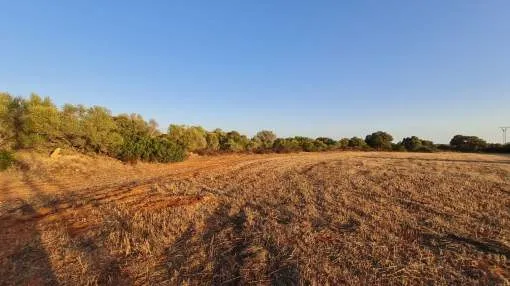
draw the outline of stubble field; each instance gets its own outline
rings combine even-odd
[[[431,154],[368,152],[339,152],[279,155],[229,155],[192,158],[185,162],[165,165],[152,164],[124,165],[110,159],[68,155],[52,160],[28,153],[21,155],[25,166],[0,174],[0,285],[241,285],[436,284],[509,284],[510,278],[510,156],[441,153]]]

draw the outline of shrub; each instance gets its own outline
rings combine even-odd
[[[452,147],[450,145],[446,144],[438,144],[434,146],[436,147],[435,148],[442,151],[451,151],[452,149]]]
[[[174,141],[185,147],[189,151],[194,152],[202,150],[207,147],[207,138],[206,140],[207,133],[205,129],[200,126],[195,126],[177,125],[171,124],[168,129],[168,136]]]
[[[186,157],[186,153],[185,148],[181,145],[164,136],[157,137],[139,136],[137,137],[133,137],[126,139],[121,147],[117,156],[121,161],[128,162],[144,161],[151,162],[158,162],[162,163],[183,161]]]
[[[429,146],[420,146],[420,147],[412,151],[426,153],[431,153],[436,151],[437,150],[433,147]]]
[[[484,152],[495,153],[510,153],[510,143],[505,144],[505,145],[495,143],[497,144],[488,144],[488,146],[483,150]]]
[[[85,114],[82,120],[84,134],[86,142],[85,148],[89,151],[110,155],[116,154],[119,147],[123,142],[123,138],[120,131],[124,131],[123,128],[119,128],[116,121],[111,115],[110,110],[99,106],[95,106],[86,110]]]
[[[361,138],[357,137],[351,137],[353,138],[349,139],[348,146],[349,147],[357,149],[363,149],[367,147],[369,147],[368,146],[365,141]]]
[[[392,150],[395,151],[399,152],[406,151],[406,149],[402,143],[398,143],[396,144],[392,143]]]
[[[10,147],[14,137],[15,132],[11,116],[11,110],[13,99],[9,94],[5,93],[0,93],[0,147]]]
[[[219,134],[215,132],[207,132],[206,136],[206,140],[207,144],[206,145],[206,149],[210,152],[215,152],[220,150],[220,134]]]
[[[317,142],[313,139],[307,137],[299,136],[295,136],[294,139],[299,145],[302,151],[309,152],[314,152],[319,150],[319,146],[321,146],[315,143]]]
[[[302,149],[299,142],[296,139],[292,138],[279,138],[277,139],[276,139],[273,145],[273,148],[274,152],[280,153],[284,153],[297,152],[301,151]]]
[[[322,141],[318,140],[314,140],[313,142],[315,149],[315,151],[323,151],[331,149],[335,147],[336,146],[336,141],[332,140],[335,142],[335,144],[333,144],[329,145]]]
[[[263,131],[259,131],[253,138],[252,140],[254,148],[256,149],[260,149],[258,148],[265,149],[271,149],[275,140],[277,139],[277,136],[271,131],[265,130],[261,130]]]
[[[159,162],[163,163],[183,161],[187,156],[186,152],[184,148],[178,144],[168,139],[161,137],[157,137],[155,138],[151,138],[149,148],[149,161],[154,162]]]
[[[411,136],[413,137],[407,137],[402,140],[402,144],[405,148],[407,151],[424,152],[432,152],[436,150],[436,148],[433,142],[431,141],[421,139],[415,136]]]
[[[348,147],[349,147],[349,138],[343,138],[338,141],[338,147],[344,149]]]
[[[391,150],[392,146],[393,137],[388,133],[382,131],[378,131],[366,136],[365,141],[369,146],[376,149]]]
[[[13,165],[15,161],[14,155],[10,152],[5,150],[0,150],[0,171],[6,170],[7,169]]]
[[[330,138],[326,137],[319,137],[315,139],[317,140],[316,141],[323,143],[326,147],[325,149],[332,149],[339,146],[338,142]]]
[[[245,135],[241,135],[239,132],[235,131],[231,131],[229,132],[221,135],[220,138],[220,148],[222,151],[229,152],[239,152],[246,151],[250,141]]]
[[[487,147],[487,143],[482,139],[478,137],[474,136],[455,135],[451,140],[450,143],[451,147],[456,150],[464,152],[474,152],[481,151],[485,148]]]
[[[17,140],[18,147],[23,148],[36,148],[53,146],[58,144],[62,137],[60,125],[61,124],[59,112],[57,108],[48,97],[43,99],[36,94],[32,94],[29,99],[18,102],[13,107],[16,111],[20,125],[17,128],[18,135]]]
[[[314,143],[314,141],[302,141],[300,144],[302,150],[306,152],[313,152],[318,151],[317,147]]]
[[[422,140],[415,136],[411,136],[413,137],[407,137],[402,140],[402,144],[405,148],[406,150],[410,151],[414,151],[422,146]]]

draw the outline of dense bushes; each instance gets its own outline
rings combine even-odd
[[[277,138],[276,134],[275,134],[271,131],[266,130],[262,130],[257,133],[252,139],[250,143],[250,149],[257,152],[263,152],[270,151],[272,148],[274,143]]]
[[[451,140],[450,142],[450,146],[455,150],[465,152],[475,152],[484,150],[487,146],[487,143],[482,139],[475,136],[474,136],[455,135]]]
[[[128,115],[121,115],[115,118],[119,133],[122,139],[122,143],[118,148],[116,155],[120,160],[132,162],[136,161],[163,162],[174,162],[184,160],[186,156],[186,142],[174,140],[170,135],[162,135],[157,129],[157,123],[153,120],[146,122],[141,115],[135,114]]]
[[[332,150],[376,150],[421,152],[446,151],[481,152],[510,152],[510,144],[488,144],[483,140],[475,136],[454,135],[449,145],[439,144],[413,136],[404,138],[400,143],[392,143],[393,137],[388,132],[378,131],[368,135],[363,139],[358,137],[344,138],[337,141],[327,137],[319,137],[315,139],[299,136],[279,139],[273,131],[263,130],[250,139],[236,131],[223,132],[220,128],[209,132],[200,126],[170,125],[167,134],[162,134],[154,120],[146,121],[138,114],[113,116],[108,109],[97,106],[89,107],[66,104],[60,109],[48,98],[42,98],[35,94],[26,99],[12,96],[6,93],[0,93],[0,143],[1,153],[2,167],[5,168],[12,164],[13,159],[9,150],[24,149],[34,149],[45,150],[60,147],[71,148],[84,153],[90,152],[112,156],[124,161],[174,162],[184,160],[188,152],[208,153],[229,152],[255,152],[259,153],[274,152],[280,153],[297,152],[314,152]]]
[[[436,146],[434,145],[432,141],[424,140],[419,138],[415,136],[411,136],[413,137],[408,137],[404,138],[400,144],[406,149],[404,150],[415,152],[432,152],[437,150]]]
[[[347,146],[351,148],[358,149],[366,149],[368,146],[366,142],[361,138],[357,137],[353,137],[349,139],[348,144]]]
[[[124,161],[129,162],[143,161],[167,163],[168,162],[176,162],[184,160],[186,157],[186,152],[184,147],[170,140],[164,136],[159,137],[139,136],[130,138],[124,141],[118,152],[118,158]]]
[[[297,140],[293,138],[279,138],[277,139],[276,139],[273,145],[273,148],[274,152],[281,153],[286,153],[302,151],[302,148]]]
[[[58,147],[67,147],[82,152],[90,152],[108,155],[126,161],[133,161],[137,160],[161,162],[178,161],[183,160],[186,154],[184,148],[168,138],[161,138],[155,121],[146,122],[140,115],[121,115],[114,117],[108,109],[96,106],[88,108],[81,105],[66,105],[60,110],[47,98],[43,99],[34,93],[27,99],[12,97],[4,92],[0,96],[0,147],[11,149],[50,149]]]
[[[226,152],[239,152],[246,151],[247,148],[250,142],[250,140],[245,135],[241,135],[239,132],[235,131],[231,131],[226,133],[220,132],[219,135],[220,150]]]
[[[485,152],[494,153],[510,153],[510,143],[506,143],[508,144],[488,144],[486,148],[484,150]]]
[[[177,125],[171,124],[168,129],[168,135],[171,140],[173,140],[184,147],[188,150],[192,152],[204,150],[207,146],[207,140],[206,138],[207,134],[206,130],[199,126],[193,126]]]

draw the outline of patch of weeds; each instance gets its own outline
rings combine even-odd
[[[0,171],[6,170],[14,164],[15,160],[13,153],[5,150],[0,150]]]

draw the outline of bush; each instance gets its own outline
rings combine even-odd
[[[474,152],[481,151],[487,147],[487,143],[482,139],[478,137],[474,136],[455,135],[452,139],[451,138],[450,144],[452,148],[458,151],[467,152]]]
[[[316,142],[317,141],[322,143],[327,147],[323,149],[333,149],[340,146],[339,145],[338,142],[330,138],[326,137],[320,137],[316,138]]]
[[[410,137],[407,137],[403,139],[401,143],[405,148],[407,151],[418,152],[434,152],[436,149],[436,147],[432,141],[424,140],[414,136]]]
[[[207,133],[205,129],[200,126],[195,126],[177,125],[171,124],[168,129],[168,136],[174,141],[185,147],[189,151],[193,152],[200,151],[208,147],[207,137]]]
[[[14,100],[9,94],[0,92],[0,147],[8,147],[6,148],[12,147],[12,142],[15,137],[15,129],[13,125],[13,118],[12,111]]]
[[[314,143],[313,141],[315,151],[323,151],[333,149],[336,145],[336,141],[335,144],[329,145],[322,141],[318,140],[314,140]]]
[[[253,138],[253,140],[260,144],[260,147],[266,149],[271,149],[273,146],[273,144],[276,139],[276,133],[275,135],[272,131],[266,130],[262,130],[257,133]]]
[[[206,151],[210,152],[210,153],[219,151],[220,149],[220,134],[219,134],[215,132],[207,132],[206,136],[206,140],[207,144]]]
[[[6,170],[7,169],[13,165],[15,161],[14,155],[10,152],[5,150],[0,150],[0,171]]]
[[[414,152],[430,153],[434,152],[437,150],[433,147],[427,146],[421,146],[413,151],[416,151]]]
[[[506,145],[495,143],[497,144],[488,144],[488,146],[483,150],[484,152],[495,153],[510,153],[510,143],[504,144]]]
[[[246,151],[250,141],[245,135],[241,135],[239,132],[235,131],[231,131],[225,134],[221,134],[220,139],[220,148],[222,151],[229,152],[241,152]]]
[[[307,152],[314,152],[318,151],[322,148],[325,148],[326,145],[322,142],[306,137],[298,136],[297,136],[293,138],[299,145],[301,150]]]
[[[273,145],[273,151],[279,153],[285,153],[298,152],[302,150],[302,149],[298,141],[293,138],[279,138],[277,139],[276,139]]]
[[[349,138],[343,138],[338,141],[338,147],[344,149],[348,147],[349,147],[349,140],[350,142]]]
[[[396,144],[392,143],[392,150],[395,151],[399,152],[406,151],[406,149],[403,144],[399,143]]]
[[[358,149],[364,149],[368,147],[368,146],[365,141],[361,138],[357,137],[352,137],[350,140],[349,138],[348,147]]]
[[[452,149],[452,147],[450,145],[446,144],[438,144],[434,146],[436,147],[435,148],[441,151],[451,151]]]
[[[117,157],[124,162],[134,162],[138,161],[157,162],[163,163],[183,161],[186,157],[186,151],[184,147],[164,136],[156,137],[149,137],[139,137],[129,138],[128,140],[124,140],[124,144],[121,146]]]
[[[390,150],[392,149],[392,145],[393,137],[388,133],[382,131],[378,131],[366,136],[365,141],[369,146],[375,149]]]

